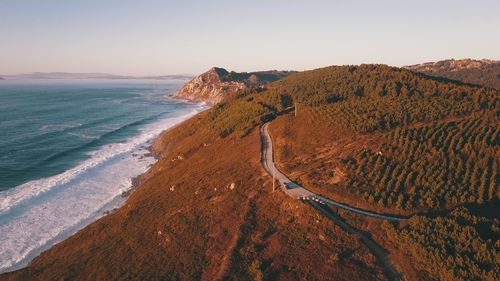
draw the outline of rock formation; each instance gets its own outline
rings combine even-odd
[[[480,60],[468,59],[461,59],[459,60],[452,59],[435,62],[430,62],[421,64],[406,66],[404,67],[410,70],[427,74],[428,75],[442,77],[467,83],[475,84],[500,89],[500,61],[485,59]]]
[[[231,93],[253,86],[259,86],[279,79],[295,72],[288,71],[271,71],[253,72],[249,73],[245,72],[240,73],[231,71],[231,73],[222,68],[213,67],[208,71],[194,78],[183,86],[183,87],[172,96],[176,98],[183,99],[195,102],[205,102],[213,105],[218,103]]]

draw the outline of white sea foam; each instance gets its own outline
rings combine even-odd
[[[179,116],[167,118],[146,126],[138,136],[134,137],[123,143],[110,144],[93,153],[90,158],[74,168],[55,176],[26,183],[17,187],[0,193],[0,272],[11,271],[22,267],[39,254],[100,217],[106,212],[120,206],[124,201],[122,194],[131,188],[131,179],[145,172],[155,161],[154,157],[149,156],[146,147],[150,141],[165,129],[183,121],[205,108],[200,106]]]
[[[89,134],[79,133],[71,132],[66,134],[74,136],[84,139],[97,139],[98,137],[99,136],[87,135]]]
[[[44,125],[38,130],[43,131],[61,131],[65,129],[67,129],[79,127],[83,125],[81,123],[78,123],[74,124],[52,124]]]

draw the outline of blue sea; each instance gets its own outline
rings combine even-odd
[[[153,139],[166,129],[205,109],[204,105],[194,104],[172,99],[168,97],[186,81],[180,80],[0,80],[0,272],[9,271],[23,266],[42,251],[65,238],[124,202],[123,194],[131,188],[131,179],[146,171],[155,161],[147,149]]]

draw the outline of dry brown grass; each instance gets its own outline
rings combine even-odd
[[[154,152],[162,158],[141,179],[141,183],[122,208],[90,225],[37,257],[27,268],[0,276],[0,280],[215,280],[219,279],[240,280],[332,280],[383,280],[384,276],[381,268],[365,246],[307,206],[286,196],[280,191],[271,193],[270,180],[260,165],[260,143],[257,129],[244,138],[232,137],[220,139],[208,130],[207,113],[202,113],[161,136],[154,146]],[[230,189],[231,183],[235,183],[235,189]]]
[[[377,151],[380,145],[379,137],[380,133],[363,134],[353,132],[318,116],[312,117],[304,112],[299,112],[297,117],[290,114],[282,116],[270,124],[270,131],[275,141],[277,166],[294,180],[302,184],[313,192],[324,195],[332,199],[360,208],[390,214],[409,214],[393,208],[386,208],[372,204],[364,200],[353,190],[348,189],[345,184],[349,177],[340,161],[364,150],[370,149]]]

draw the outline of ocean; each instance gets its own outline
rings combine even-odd
[[[164,130],[207,108],[201,104],[194,104],[167,98],[185,82],[181,80],[5,80],[0,83],[0,272],[10,271],[24,266],[40,253],[122,204],[126,198],[122,195],[130,189],[132,179],[146,171],[155,161],[147,149],[155,137]]]

